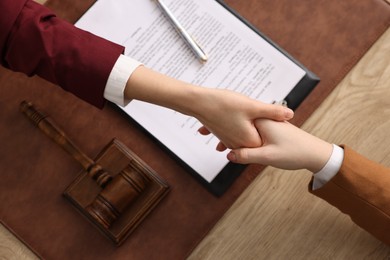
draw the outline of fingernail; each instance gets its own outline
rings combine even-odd
[[[294,115],[293,109],[292,111],[290,108],[285,108],[285,116],[290,119],[291,119]]]
[[[235,153],[231,151],[231,153],[230,151],[227,155],[228,160],[232,161],[236,161],[236,157]]]

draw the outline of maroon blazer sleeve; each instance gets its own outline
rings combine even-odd
[[[71,92],[82,99],[98,107],[102,107],[104,103],[103,93],[109,75],[119,55],[123,53],[124,47],[118,45],[82,30],[65,21],[58,18],[47,8],[30,0],[0,0],[0,38],[1,64],[5,67],[15,71],[22,72],[29,76],[37,75]]]
[[[309,191],[325,200],[350,216],[355,223],[388,245],[390,245],[390,169],[372,161],[344,146],[344,159],[340,172],[321,188],[313,191],[310,182]]]

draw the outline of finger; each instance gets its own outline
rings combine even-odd
[[[228,160],[229,160],[236,163],[245,164],[262,164],[267,165],[269,160],[269,155],[267,155],[267,149],[262,147],[260,148],[245,148],[235,149],[229,152],[227,156]]]
[[[279,121],[290,120],[294,115],[294,111],[289,108],[282,106],[278,105],[266,104],[262,104],[258,114],[257,116],[260,118],[264,118],[271,119]]]
[[[204,126],[203,126],[199,128],[198,131],[201,135],[209,135],[211,132]]]
[[[228,148],[221,142],[219,142],[216,148],[216,150],[221,152],[226,150]]]

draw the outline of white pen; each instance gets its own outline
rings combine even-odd
[[[154,0],[160,8],[164,14],[179,34],[194,53],[199,60],[203,63],[205,63],[208,59],[206,54],[202,49],[196,42],[183,27],[164,3],[160,0]]]

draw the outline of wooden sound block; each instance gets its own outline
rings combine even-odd
[[[141,171],[143,176],[147,179],[146,185],[134,200],[118,217],[109,227],[97,221],[95,217],[90,214],[88,208],[96,199],[103,189],[84,171],[73,181],[65,191],[63,195],[78,209],[81,214],[97,227],[100,231],[117,245],[120,245],[142,221],[158,204],[167,193],[169,191],[169,187],[164,180],[123,144],[114,138],[102,151],[94,161],[104,168],[113,178],[126,168],[135,168],[139,172]]]

